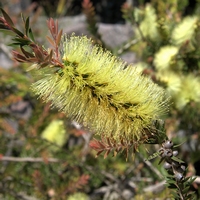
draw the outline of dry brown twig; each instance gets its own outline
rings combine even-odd
[[[56,158],[49,158],[45,159],[40,157],[34,157],[36,158],[30,157],[22,157],[24,158],[16,157],[4,156],[0,158],[0,161],[4,161],[15,162],[34,162],[32,163],[37,162],[46,162],[44,163],[48,162],[55,163],[61,162],[62,161]]]

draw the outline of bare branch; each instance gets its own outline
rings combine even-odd
[[[140,158],[142,158],[144,162],[156,175],[161,179],[163,178],[163,176],[158,169],[154,167],[150,161],[146,160],[144,160],[141,154],[139,154]]]
[[[55,163],[62,161],[56,158],[46,158],[48,159],[39,157],[36,158],[28,157],[19,158],[21,157],[12,157],[4,156],[0,158],[0,161],[4,161],[15,162],[48,162],[46,163],[50,162]]]

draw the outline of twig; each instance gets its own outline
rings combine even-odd
[[[37,158],[27,157],[19,158],[21,157],[10,157],[4,156],[0,158],[0,161],[4,161],[15,162],[49,162],[56,163],[62,161],[56,158],[48,158],[46,159],[38,157]]]
[[[163,179],[163,176],[158,169],[154,167],[150,161],[146,160],[145,161],[139,153],[139,157],[143,159],[143,161],[155,174],[161,179]]]
[[[119,49],[117,51],[117,55],[120,55],[121,54],[126,50],[132,46],[138,43],[140,41],[138,39],[134,39],[130,41],[125,44]]]
[[[162,191],[166,186],[166,181],[162,181],[158,183],[147,187],[142,190],[145,192],[158,193]]]

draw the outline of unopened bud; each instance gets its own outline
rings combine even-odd
[[[166,169],[170,169],[171,168],[171,164],[167,162],[164,163],[164,168]]]
[[[174,151],[173,152],[173,156],[177,156],[178,155],[178,151],[176,150]]]
[[[163,147],[169,149],[173,146],[173,142],[168,140],[163,144]]]
[[[184,171],[186,171],[186,166],[185,165],[181,165],[181,169]]]
[[[179,172],[176,172],[175,174],[175,178],[177,181],[181,181],[183,178],[183,174]]]

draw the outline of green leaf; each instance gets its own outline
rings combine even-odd
[[[13,32],[14,32],[19,36],[23,38],[24,36],[24,34],[20,31],[17,29],[13,27],[12,26]]]
[[[1,27],[1,23],[0,25],[0,29],[1,33],[6,34],[4,35],[14,36],[15,38],[16,34],[11,30],[6,28],[5,30],[2,26],[2,30]]]
[[[25,25],[25,19],[23,15],[23,13],[21,13],[21,16],[22,20],[24,23]]]
[[[184,163],[185,162],[180,159],[174,156],[171,158],[171,159],[175,161],[180,163]]]
[[[1,8],[0,7],[1,13],[2,11],[3,16],[6,21],[10,26],[14,26],[14,23],[13,22],[6,12]]]
[[[184,188],[182,192],[184,194],[185,194],[189,191],[190,187],[191,186],[188,186]]]
[[[186,177],[184,180],[184,184],[186,185],[192,183],[193,181],[191,177]]]
[[[159,156],[159,152],[155,152],[155,153],[149,156],[145,161],[148,161],[153,159]]]
[[[175,147],[173,148],[176,148],[183,145],[185,142],[186,144],[186,140],[181,143],[173,146]]]
[[[32,31],[30,27],[29,30],[29,35],[32,41],[35,42],[34,36]]]
[[[18,42],[14,42],[10,44],[7,45],[13,47],[20,46],[22,44]]]
[[[29,32],[29,17],[28,17],[25,22],[25,32],[27,36]]]
[[[180,200],[178,193],[177,193],[173,191],[172,192],[173,200]]]
[[[14,38],[13,41],[18,42],[19,42],[19,44],[23,46],[24,45],[29,45],[31,42],[29,40],[21,38]]]
[[[194,182],[197,177],[190,177],[190,183]]]
[[[177,183],[172,179],[168,179],[170,180],[167,180],[167,182],[169,185]]]

